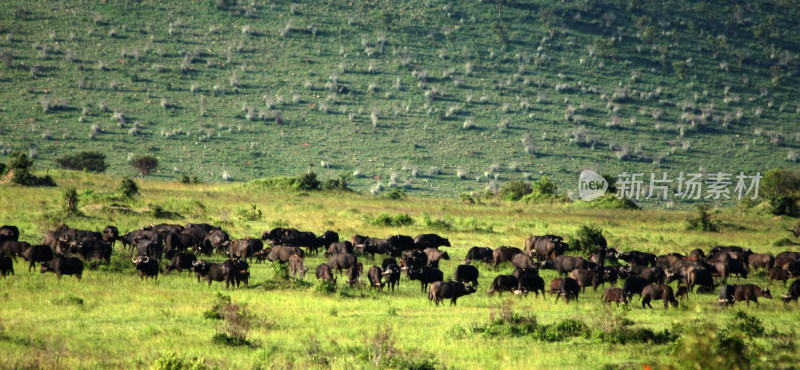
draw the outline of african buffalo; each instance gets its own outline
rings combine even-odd
[[[734,304],[735,296],[735,291],[738,285],[733,285],[723,284],[720,288],[719,298],[718,299],[718,303],[727,306],[731,306]]]
[[[600,284],[602,277],[597,270],[587,270],[577,269],[570,272],[569,276],[577,281],[581,288],[582,292],[585,292],[585,288],[589,286],[593,287],[593,291],[596,291],[596,289]]]
[[[120,239],[120,235],[116,226],[109,225],[104,228],[102,232],[102,236],[103,240],[110,244],[113,247],[116,241]]]
[[[549,235],[542,236],[532,236],[527,239],[525,243],[525,253],[531,256],[535,256],[539,261],[552,259],[556,256],[562,254],[567,249],[568,245],[563,242],[563,236]]]
[[[14,275],[13,262],[13,261],[10,257],[0,256],[0,273],[4,277],[8,274]]]
[[[385,283],[390,287],[393,292],[395,290],[395,286],[399,286],[401,271],[400,267],[396,264],[390,264],[383,269],[383,274],[386,281]]]
[[[324,263],[317,266],[316,271],[316,278],[319,279],[325,280],[334,284],[336,283],[336,278],[331,271],[330,267]]]
[[[621,288],[614,287],[610,287],[605,289],[602,299],[604,305],[609,304],[612,302],[616,302],[618,308],[621,302],[624,306],[628,304],[628,300],[624,294]]]
[[[210,231],[203,239],[202,244],[204,250],[213,250],[220,254],[226,254],[224,250],[230,240],[228,233],[220,229]]]
[[[172,257],[169,263],[164,267],[165,273],[168,273],[172,271],[177,269],[180,275],[184,269],[191,271],[193,263],[197,261],[197,258],[195,254],[187,252],[183,252],[185,253],[180,253]]]
[[[783,303],[788,303],[793,300],[797,303],[800,296],[800,279],[795,279],[792,284],[791,284],[787,293],[782,296]]]
[[[54,272],[60,281],[62,275],[74,275],[79,280],[81,280],[82,274],[84,267],[83,261],[76,257],[70,257],[59,256],[48,262],[42,262],[40,271],[41,273],[50,272]]]
[[[769,276],[770,282],[777,280],[782,281],[784,288],[786,285],[786,281],[791,278],[791,272],[776,267],[769,270]]]
[[[237,259],[235,258],[248,259],[252,264],[252,260],[255,254],[263,249],[263,243],[260,239],[252,238],[246,238],[242,239],[231,240],[228,247],[228,254],[230,258]]]
[[[384,258],[381,265],[381,268],[385,270],[387,267],[388,266],[394,264],[400,266],[395,258],[387,257],[388,258]]]
[[[511,262],[515,269],[538,269],[540,264],[535,263],[531,257],[524,253],[520,253],[514,255]]]
[[[356,265],[348,269],[348,275],[347,284],[352,287],[360,285],[358,279],[362,273],[363,267],[360,262],[356,262]]]
[[[161,259],[163,251],[162,245],[148,239],[143,239],[138,242],[136,246],[136,251],[135,256],[146,256],[155,259]]]
[[[734,301],[745,301],[749,307],[750,300],[754,302],[759,306],[758,298],[761,297],[765,298],[772,299],[772,297],[769,289],[763,289],[753,284],[744,284],[736,287],[734,294]]]
[[[768,270],[773,267],[775,258],[770,254],[753,253],[747,256],[747,265],[754,270],[756,270],[760,268],[764,268]]]
[[[289,262],[289,268],[291,276],[295,278],[299,275],[300,279],[304,278],[305,273],[309,269],[304,266],[304,259],[298,255],[295,254],[290,257]]]
[[[354,254],[354,247],[350,241],[343,241],[341,242],[334,242],[329,245],[324,253],[324,256],[327,257],[338,254]]]
[[[651,283],[663,284],[665,280],[666,276],[664,270],[657,267],[646,267],[639,265],[634,265],[627,268],[627,272],[628,272],[630,276],[637,276],[641,277],[645,279]]]
[[[511,262],[515,254],[524,253],[521,249],[515,247],[501,246],[493,251],[492,266],[497,267],[499,263],[506,262]]]
[[[685,285],[681,285],[679,284],[675,293],[676,298],[678,298],[681,300],[688,298],[688,287]]]
[[[364,254],[369,254],[374,261],[374,254],[391,254],[392,252],[391,246],[386,239],[374,238],[367,238],[367,239],[359,243],[357,248]]]
[[[655,254],[645,252],[633,251],[626,252],[619,252],[617,257],[622,260],[629,263],[629,264],[643,266],[656,266],[657,258]]]
[[[476,292],[475,288],[460,282],[451,281],[453,282],[435,282],[431,285],[429,293],[429,299],[434,301],[434,303],[438,306],[441,301],[445,299],[451,299],[451,305],[455,306],[458,298],[467,295],[472,294]]]
[[[588,269],[591,267],[588,261],[582,257],[566,256],[558,256],[548,261],[541,268],[554,268],[559,275],[565,276],[572,271],[578,269]]]
[[[298,247],[292,246],[279,245],[272,248],[267,257],[271,261],[278,261],[281,263],[287,263],[292,255],[296,254],[303,258],[305,254],[304,251]]]
[[[469,282],[474,288],[478,286],[479,271],[476,267],[471,265],[464,264],[456,267],[454,274],[453,280],[456,281],[465,283]]]
[[[337,255],[334,255],[329,258],[327,262],[328,265],[333,272],[337,272],[341,275],[341,271],[349,269],[357,265],[358,261],[357,256],[350,254],[341,254]]]
[[[549,287],[551,294],[559,293],[558,292],[559,290],[563,279],[561,278],[554,278],[549,285]]]
[[[413,269],[409,271],[409,280],[419,280],[421,285],[421,290],[423,293],[430,283],[437,281],[443,281],[443,272],[437,268],[434,268],[425,266],[417,269]]]
[[[0,256],[12,257],[16,261],[17,256],[23,256],[23,252],[32,244],[22,241],[8,240],[0,244]]]
[[[17,226],[9,225],[0,226],[0,242],[9,240],[18,241],[20,233]]]
[[[663,300],[665,308],[667,310],[671,303],[674,307],[678,307],[678,302],[675,298],[673,290],[669,285],[657,284],[652,284],[645,287],[642,292],[642,307],[648,306],[652,309],[651,300]]]
[[[578,300],[580,291],[580,287],[577,281],[569,277],[567,277],[562,280],[555,302],[559,301],[558,300],[562,295],[567,303],[572,299]]]
[[[464,263],[469,263],[473,261],[477,261],[487,263],[491,263],[493,259],[493,250],[488,247],[482,247],[473,246],[467,253]]]
[[[416,248],[414,241],[414,239],[409,236],[403,235],[394,235],[387,237],[386,242],[388,243],[390,250],[390,254],[395,257],[399,257],[406,251],[412,250]]]
[[[490,289],[486,292],[490,295],[497,291],[502,297],[503,291],[513,292],[513,290],[517,289],[519,284],[519,280],[512,275],[498,275],[493,281],[490,287]]]
[[[533,291],[538,298],[540,290],[544,299],[545,293],[544,281],[537,273],[531,272],[526,272],[518,275],[518,283],[517,287],[513,292],[518,295],[521,294],[527,295],[529,292]]]
[[[427,257],[427,263],[429,267],[433,264],[437,264],[437,267],[440,259],[449,260],[450,258],[446,251],[440,251],[435,248],[428,248],[423,250]]]
[[[627,299],[630,300],[634,294],[642,295],[642,292],[645,287],[651,284],[651,282],[644,278],[636,276],[629,276],[623,284],[623,291]]]
[[[46,245],[32,245],[24,250],[22,255],[25,260],[29,262],[29,272],[34,268],[36,263],[47,262],[54,258],[54,254],[52,248]]]
[[[152,259],[146,256],[140,256],[137,260],[134,256],[133,261],[135,268],[138,272],[141,279],[144,280],[145,277],[151,278],[157,281],[158,274],[160,270],[160,267],[156,259]]]
[[[105,261],[106,264],[109,264],[112,253],[112,247],[106,242],[101,239],[87,239],[82,241],[72,242],[70,244],[70,252],[78,255],[86,261],[97,260]],[[160,259],[160,255],[156,258]]]
[[[422,250],[429,248],[437,248],[443,246],[450,247],[451,245],[448,239],[442,237],[436,234],[420,234],[413,240],[414,242],[415,248]]]
[[[333,231],[327,230],[326,232],[316,238],[316,247],[325,250],[333,243],[336,243],[340,241],[339,233]]]
[[[370,288],[376,288],[381,292],[385,284],[383,281],[382,283],[383,272],[381,268],[374,265],[370,267],[367,273],[367,278],[370,283]]]

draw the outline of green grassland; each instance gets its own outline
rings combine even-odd
[[[21,258],[16,265],[16,274],[0,280],[0,368],[140,368],[173,357],[219,368],[555,368],[639,368],[646,364],[678,368],[716,368],[733,366],[724,362],[742,354],[755,368],[792,368],[800,359],[796,350],[798,307],[781,303],[779,296],[786,291],[779,282],[770,283],[765,272],[754,273],[748,281],[771,288],[776,299],[762,299],[760,308],[739,303],[731,310],[716,306],[716,295],[693,294],[676,309],[665,310],[659,301],[653,310],[642,309],[637,296],[628,310],[600,305],[600,293],[587,290],[576,303],[554,303],[555,297],[488,296],[486,292],[494,276],[512,271],[510,266],[480,266],[481,276],[477,293],[460,299],[457,307],[435,307],[420,290],[418,283],[402,278],[399,291],[381,293],[344,286],[341,277],[335,293],[322,292],[313,276],[314,267],[325,260],[320,256],[307,256],[309,273],[302,281],[280,281],[271,265],[252,265],[250,287],[226,290],[220,283],[198,284],[192,276],[162,275],[155,281],[140,281],[126,256],[117,246],[111,265],[88,269],[80,282],[68,276],[58,282],[53,274],[28,273]],[[222,226],[235,238],[259,236],[264,230],[280,225],[315,231],[336,230],[344,239],[356,233],[379,237],[400,233],[410,235],[433,231],[451,239],[450,260],[440,264],[448,279],[471,246],[522,246],[527,236],[553,233],[571,235],[580,225],[600,225],[611,247],[665,253],[732,244],[771,254],[798,247],[774,245],[797,220],[779,219],[754,211],[723,210],[715,216],[728,226],[721,233],[686,231],[685,222],[692,212],[653,210],[590,210],[572,205],[525,205],[496,201],[469,204],[450,199],[414,198],[392,200],[346,192],[299,192],[270,190],[247,184],[210,184],[190,185],[152,180],[139,182],[141,195],[130,201],[114,195],[120,178],[57,170],[50,172],[62,187],[76,187],[81,195],[77,216],[62,212],[62,188],[27,188],[9,184],[0,185],[0,223],[20,226],[21,240],[37,242],[46,230],[63,221],[73,227],[97,230],[114,223],[123,232],[151,223],[208,222]],[[251,312],[250,346],[229,346],[211,341],[224,322],[205,317],[221,293]],[[737,309],[760,321],[764,334],[740,336],[744,347],[727,353],[717,347],[724,333],[730,333],[732,323],[751,322],[733,318]],[[665,342],[613,341],[615,330],[621,327],[675,336]],[[380,226],[371,222],[382,214],[409,214],[415,224],[401,227]],[[518,331],[524,326],[507,324],[534,316],[538,327],[549,326],[546,337]],[[586,325],[578,335],[570,335],[574,320]],[[556,276],[552,270],[542,270],[547,283]],[[171,218],[155,218],[156,208]],[[742,326],[735,333],[754,332]],[[361,258],[367,267],[374,262]]]
[[[798,133],[798,9],[792,1],[493,1],[223,1],[8,1],[0,5],[0,149],[5,155],[16,149],[36,156],[40,170],[56,167],[53,160],[66,153],[90,149],[106,153],[112,175],[133,174],[127,163],[132,156],[150,154],[160,158],[159,177],[197,176],[206,181],[237,180],[296,175],[312,165],[322,177],[358,173],[350,182],[359,192],[391,184],[418,195],[441,196],[494,188],[510,179],[552,178],[564,190],[575,189],[575,175],[588,167],[605,173],[701,171],[754,172],[776,167],[796,169],[800,140]]]

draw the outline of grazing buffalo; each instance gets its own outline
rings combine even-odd
[[[224,262],[224,263],[233,275],[234,281],[237,288],[239,287],[240,283],[245,283],[243,284],[248,287],[250,274],[248,270],[249,270],[249,265],[246,261],[242,260],[232,260],[230,259]]]
[[[405,258],[401,262],[401,270],[405,270],[407,277],[411,270],[412,270],[427,266],[432,267],[428,265],[427,255],[422,251],[413,251]]]
[[[387,237],[386,242],[388,243],[390,250],[390,254],[395,257],[401,256],[404,252],[416,249],[414,239],[409,236],[403,235],[394,235]]]
[[[40,244],[49,246],[53,250],[54,254],[67,254],[69,251],[67,245],[59,240],[54,231],[47,231],[45,236]]]
[[[537,299],[540,291],[544,299],[545,293],[544,281],[537,273],[531,272],[522,272],[518,277],[518,284],[516,290],[513,292],[518,295],[523,294],[527,296],[528,293],[532,291],[535,292]],[[527,271],[525,270],[516,270],[519,271]]]
[[[374,254],[391,254],[392,250],[390,244],[386,239],[372,238],[368,238],[360,242],[357,244],[353,244],[355,248],[360,250],[364,254],[369,254],[372,260],[374,260]]]
[[[514,255],[511,262],[515,269],[538,269],[540,265],[533,261],[531,257],[524,253],[520,253]]]
[[[761,268],[769,270],[773,267],[775,258],[770,254],[753,253],[747,256],[747,265],[754,270]]]
[[[789,271],[781,269],[776,267],[770,270],[769,271],[769,276],[770,282],[777,280],[782,281],[784,288],[786,285],[786,281],[791,278],[791,274],[792,275]]]
[[[554,278],[549,285],[549,287],[551,294],[557,294],[559,290],[563,279],[561,278]]]
[[[569,245],[563,242],[563,236],[549,235],[545,235],[543,236],[532,236],[527,239],[525,243],[525,253],[536,258],[540,261],[551,259],[563,253]]]
[[[618,252],[617,258],[629,263],[629,264],[643,266],[656,266],[657,258],[655,254],[645,252],[633,251],[629,251],[627,252]]]
[[[248,259],[251,264],[256,252],[263,250],[263,243],[260,239],[252,238],[245,238],[231,241],[228,246],[228,254],[230,258],[234,259],[238,258],[243,259]]]
[[[330,257],[327,262],[328,265],[333,272],[337,272],[341,275],[341,271],[350,269],[357,265],[358,261],[355,255],[349,254],[338,254]]]
[[[4,277],[8,274],[14,275],[13,262],[13,261],[10,257],[0,256],[0,273]]]
[[[616,302],[618,308],[621,302],[624,306],[628,304],[628,300],[625,295],[621,288],[614,287],[610,287],[605,289],[602,299],[604,305],[609,304],[612,302]]]
[[[519,284],[519,280],[515,276],[511,275],[498,275],[493,281],[490,287],[490,289],[486,292],[490,295],[497,291],[501,297],[504,291],[512,292],[517,289]]]
[[[225,247],[227,247],[230,241],[228,233],[220,229],[216,229],[209,232],[202,241],[202,245],[204,250],[212,250],[219,254],[225,254]]]
[[[630,300],[634,294],[642,295],[642,292],[645,287],[651,284],[651,282],[644,278],[636,276],[629,276],[623,284],[623,291],[627,299]]]
[[[442,237],[436,234],[419,234],[414,240],[415,248],[422,250],[429,248],[437,248],[443,246],[450,247],[451,245],[448,239]]]
[[[35,264],[43,262],[48,262],[54,258],[54,254],[53,249],[46,245],[32,245],[23,251],[23,258],[29,262],[29,273],[35,266]]]
[[[336,243],[340,241],[339,233],[333,231],[327,230],[326,232],[316,238],[316,244],[315,242],[317,248],[321,248],[325,250],[333,243]]]
[[[360,285],[359,278],[362,273],[363,269],[361,262],[357,262],[356,265],[348,269],[348,277],[347,284],[351,287]]]
[[[119,231],[114,225],[109,225],[104,228],[102,232],[102,236],[103,240],[110,244],[113,247],[116,241],[120,240],[120,236]]]
[[[665,280],[666,276],[664,270],[657,267],[646,267],[639,265],[634,265],[627,268],[626,270],[630,276],[638,276],[643,278],[647,280],[651,283],[663,284]]]
[[[493,250],[488,247],[482,247],[473,246],[467,253],[464,263],[469,263],[475,261],[486,263],[491,263],[493,260]]]
[[[585,288],[589,286],[593,287],[593,291],[596,291],[602,279],[602,277],[598,271],[593,269],[594,270],[574,270],[570,272],[569,276],[577,281],[583,292],[585,292]]]
[[[501,246],[493,251],[492,266],[497,267],[499,263],[506,262],[511,262],[516,254],[523,253],[521,249],[515,247]]]
[[[353,244],[349,241],[344,241],[340,242],[334,242],[329,245],[324,253],[324,257],[330,257],[331,255],[342,254],[354,254],[354,248]]]
[[[334,284],[336,283],[336,278],[328,265],[323,263],[317,266],[316,271],[316,278],[318,279],[325,280]]]
[[[272,248],[266,248],[254,253],[254,258],[256,259],[256,263],[259,264],[266,260],[269,254],[272,250]]]
[[[735,291],[738,285],[733,285],[723,284],[720,288],[719,298],[717,302],[725,306],[733,306],[735,299]]]
[[[555,302],[558,302],[559,297],[563,296],[566,302],[569,303],[569,301],[573,299],[578,300],[580,291],[580,287],[577,281],[569,277],[565,277],[561,282],[561,285],[557,294]]]
[[[475,266],[463,264],[456,267],[454,274],[453,280],[464,283],[468,282],[474,287],[478,287],[479,270]]]
[[[675,298],[673,290],[669,285],[657,284],[652,284],[645,287],[642,292],[642,307],[648,306],[652,309],[651,300],[663,300],[665,308],[667,310],[670,304],[677,308],[679,304]]]
[[[541,268],[552,268],[556,270],[559,275],[566,276],[572,271],[578,269],[588,269],[591,267],[589,263],[586,259],[582,257],[564,256],[558,256],[548,261]]]
[[[74,257],[69,257],[59,256],[48,262],[42,262],[40,271],[41,273],[50,272],[54,272],[60,281],[62,275],[74,275],[79,280],[81,280],[82,274],[84,267],[83,261],[81,259]]]
[[[390,264],[383,269],[383,273],[385,282],[391,289],[393,291],[395,290],[395,286],[399,286],[401,271],[399,265],[395,264]]]
[[[449,260],[450,258],[446,251],[440,251],[434,248],[428,248],[423,251],[427,257],[427,263],[429,267],[435,263],[437,267],[440,259]]]
[[[304,251],[298,247],[292,246],[279,245],[272,248],[268,254],[267,259],[271,261],[278,261],[281,263],[288,263],[291,256],[296,254],[303,258],[305,254]]]
[[[9,240],[1,243],[0,246],[0,256],[4,256],[14,258],[15,262],[18,256],[23,256],[23,252],[29,247],[32,246],[28,243],[23,241]]]
[[[775,267],[779,267],[787,270],[787,266],[792,262],[800,261],[800,252],[784,251],[775,256],[774,265]]]
[[[198,280],[202,278],[207,281],[210,287],[212,281],[225,281],[227,290],[231,284],[238,286],[239,281],[247,281],[249,275],[246,262],[240,261],[228,260],[222,263],[209,263],[202,259],[195,262],[192,268],[198,276]]]
[[[788,303],[793,300],[797,303],[800,296],[800,279],[795,279],[792,284],[791,284],[787,293],[782,296],[783,303]]]
[[[441,301],[445,299],[451,299],[451,305],[455,306],[459,297],[465,296],[476,292],[475,288],[460,282],[451,281],[453,282],[435,282],[431,284],[429,294],[429,299],[434,301],[434,303],[438,306]]]
[[[83,259],[87,261],[96,260],[104,261],[104,262],[109,265],[112,252],[112,248],[111,245],[101,239],[85,239],[87,240],[72,242],[70,244],[70,252],[78,255]],[[160,260],[160,254],[156,257]]]
[[[736,287],[734,294],[734,301],[745,301],[748,307],[751,300],[756,303],[758,308],[760,304],[757,299],[760,297],[772,299],[772,297],[769,289],[763,289],[753,284],[744,284]]]
[[[409,275],[409,280],[419,280],[421,285],[421,290],[423,293],[430,283],[438,281],[443,281],[443,273],[440,269],[425,266],[417,269],[410,270]]]
[[[381,265],[381,268],[385,270],[389,265],[399,265],[396,259],[395,258],[387,257],[388,258],[384,258]]]
[[[289,268],[291,276],[295,278],[299,275],[302,280],[306,272],[307,272],[308,268],[304,266],[304,259],[300,256],[295,254],[290,257],[289,262]]]
[[[180,275],[184,269],[191,271],[193,264],[198,260],[195,254],[187,252],[177,254],[171,258],[170,262],[164,267],[165,273],[168,273],[172,271],[177,269]]]
[[[145,277],[151,278],[157,281],[158,274],[160,270],[160,267],[157,260],[145,256],[141,256],[137,258],[134,257],[132,261],[133,261],[135,268],[138,272],[141,279],[144,280]]]
[[[18,241],[20,233],[17,226],[9,225],[0,226],[0,243],[7,240]]]
[[[675,293],[676,298],[680,298],[678,299],[683,300],[688,297],[688,287],[685,285],[681,285],[679,284]]]
[[[367,273],[367,278],[370,283],[370,288],[377,288],[380,292],[386,284],[382,280],[383,274],[383,270],[379,267],[374,265],[370,267]]]
[[[700,261],[705,260],[705,254],[703,250],[698,248],[696,248],[690,252],[688,257],[687,258],[687,259],[695,261]]]

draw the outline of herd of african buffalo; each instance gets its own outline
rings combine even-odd
[[[366,280],[371,288],[395,290],[404,272],[407,279],[420,281],[421,291],[437,305],[446,298],[454,305],[458,298],[476,292],[480,272],[472,263],[484,263],[496,268],[501,263],[509,263],[515,268],[511,275],[500,274],[493,279],[487,294],[509,292],[519,295],[552,293],[568,302],[576,299],[589,286],[595,291],[606,283],[611,285],[602,292],[602,303],[628,304],[633,295],[640,295],[642,307],[652,307],[650,301],[662,300],[666,309],[696,291],[712,292],[719,286],[719,303],[730,306],[739,301],[759,303],[758,298],[772,298],[770,290],[751,284],[727,285],[730,275],[745,280],[751,271],[765,268],[771,281],[778,280],[785,286],[788,279],[800,276],[800,252],[783,252],[777,255],[755,253],[749,249],[733,246],[717,246],[706,252],[696,248],[687,256],[677,253],[660,255],[636,251],[620,252],[608,247],[598,248],[590,258],[564,255],[569,246],[562,237],[553,235],[532,236],[525,241],[524,249],[507,246],[470,248],[463,264],[457,266],[451,279],[446,281],[438,261],[451,259],[448,253],[438,248],[451,246],[449,240],[435,234],[421,234],[414,238],[404,235],[393,235],[383,239],[357,235],[343,242],[335,231],[327,231],[321,235],[288,228],[277,228],[264,232],[260,238],[231,239],[226,231],[213,225],[189,223],[183,226],[170,224],[150,225],[121,235],[115,226],[106,226],[102,232],[74,229],[63,224],[48,232],[40,244],[32,244],[19,240],[19,229],[14,226],[0,226],[0,274],[14,274],[13,264],[19,256],[29,263],[29,271],[39,263],[41,272],[53,272],[60,279],[62,275],[73,275],[80,281],[86,261],[96,260],[109,263],[115,243],[119,241],[132,260],[133,266],[141,278],[157,279],[159,274],[176,270],[194,272],[198,280],[225,282],[226,288],[249,284],[249,263],[267,260],[288,264],[290,276],[302,279],[308,269],[304,264],[304,255],[323,252],[328,261],[316,267],[316,278],[336,285],[337,277],[345,274],[348,286],[359,286],[365,268],[359,258],[374,260],[376,254],[385,256],[380,266],[374,265],[367,269]],[[800,279],[795,279],[782,297],[784,302],[797,301],[800,296]],[[546,285],[539,273],[539,269],[554,269],[559,276]],[[221,263],[211,263],[196,256],[223,254],[229,258]],[[618,279],[623,281],[621,288],[616,287]],[[668,284],[678,281],[675,290]]]

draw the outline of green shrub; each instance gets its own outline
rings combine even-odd
[[[316,291],[321,293],[330,294],[335,293],[337,289],[335,283],[326,279],[322,279],[317,281],[315,288]]]
[[[339,176],[335,178],[329,178],[325,180],[322,184],[322,190],[337,190],[346,191],[350,190],[348,187],[348,180],[347,176]]]
[[[612,194],[608,194],[606,195],[591,201],[578,201],[573,203],[576,207],[580,207],[592,209],[641,209],[638,205],[628,198],[618,198]]]
[[[63,191],[62,196],[64,203],[64,211],[68,213],[72,213],[73,214],[78,212],[77,208],[79,199],[78,194],[75,188],[68,188]]]
[[[269,266],[269,269],[272,273],[274,279],[284,281],[290,278],[289,272],[288,265],[276,260],[271,262]]]
[[[296,178],[288,177],[276,177],[274,178],[266,178],[253,180],[248,183],[251,185],[265,188],[274,189],[290,190],[295,188]]]
[[[393,216],[387,213],[383,213],[378,216],[370,221],[370,224],[377,226],[388,226],[392,227],[407,226],[413,225],[415,221],[410,215],[406,214],[400,214]]]
[[[775,215],[785,215],[789,216],[794,217],[800,216],[800,206],[798,205],[800,202],[800,197],[794,196],[779,196],[775,198],[770,199],[770,212]]]
[[[35,176],[31,171],[34,163],[25,153],[15,152],[10,155],[8,166],[8,170],[13,172],[12,182],[24,186],[57,186],[51,176],[47,175],[42,177]]]
[[[602,233],[602,229],[598,227],[587,225],[583,225],[578,230],[575,235],[569,237],[569,250],[578,252],[585,256],[589,256],[597,251],[598,248],[607,248],[607,242]]]
[[[161,357],[152,363],[150,367],[151,370],[197,370],[206,368],[203,358],[195,358],[190,361],[187,361],[178,356],[175,352],[169,351],[161,355]]]
[[[262,218],[262,214],[261,210],[257,209],[256,204],[251,204],[250,207],[242,207],[237,210],[237,214],[240,220],[245,221],[260,221]]]
[[[320,190],[321,182],[317,179],[317,175],[313,172],[309,172],[298,176],[294,185],[295,189],[303,191],[309,191]]]
[[[499,192],[500,198],[510,201],[518,201],[524,196],[532,193],[533,189],[531,185],[519,180],[512,180],[507,182],[504,186],[500,188]]]
[[[152,156],[141,156],[133,158],[130,162],[131,166],[135,168],[143,178],[148,175],[157,168],[159,163],[158,159]]]
[[[762,196],[768,199],[773,199],[784,196],[796,195],[800,190],[800,173],[779,169],[771,169],[766,172],[760,183],[759,192]]]
[[[451,223],[447,221],[440,219],[431,219],[427,212],[423,217],[423,221],[426,227],[436,230],[441,231],[449,231],[453,229],[453,227]]]
[[[117,191],[124,197],[130,199],[134,197],[139,194],[139,188],[135,181],[125,176],[121,181],[120,186]]]
[[[382,198],[397,200],[407,199],[407,195],[401,190],[395,187],[392,187],[389,191],[381,195]]]
[[[521,197],[520,200],[521,200],[527,203],[568,203],[569,199],[562,194],[557,194],[557,185],[550,181],[546,176],[539,180],[535,181],[531,183],[531,192]]]
[[[105,161],[106,156],[98,152],[87,151],[65,155],[57,159],[56,158],[56,163],[63,168],[74,170],[80,170],[88,172],[101,173],[106,170],[108,166]]]
[[[715,232],[720,230],[720,222],[713,219],[715,212],[711,211],[709,206],[705,204],[700,204],[696,206],[697,212],[697,217],[686,220],[688,230],[706,231]]]
[[[191,176],[191,177],[185,174],[182,174],[178,181],[183,184],[199,184],[203,182],[196,176]]]

